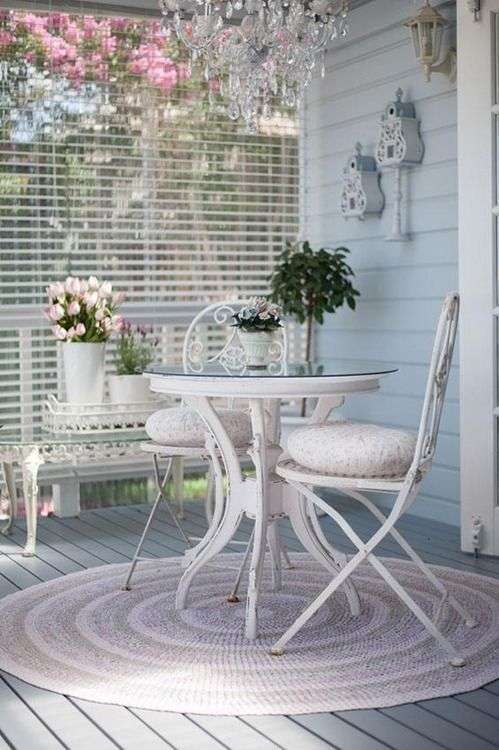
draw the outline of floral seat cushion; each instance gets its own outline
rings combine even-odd
[[[415,452],[416,438],[412,433],[365,423],[357,423],[346,421],[336,421],[318,425],[310,425],[296,430],[289,436],[287,448],[292,459],[302,466],[318,473],[333,476],[360,478],[398,478],[404,476],[410,467]]]
[[[182,447],[204,447],[208,429],[200,416],[192,409],[182,406],[177,406],[160,410],[152,414],[146,421],[145,429],[149,437],[158,444]],[[243,446],[249,444],[252,439],[250,416],[245,411],[234,409],[218,409],[217,413],[229,436],[235,446]]]

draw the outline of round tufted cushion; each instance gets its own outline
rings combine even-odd
[[[145,429],[149,437],[154,441],[162,445],[169,445],[181,447],[203,447],[208,429],[200,416],[193,410],[186,407],[180,406],[160,410],[150,415],[145,424]],[[250,416],[242,410],[228,409],[219,409],[217,412],[230,438],[237,447],[251,443],[252,438]]]
[[[370,424],[345,421],[338,421],[317,425],[310,425],[296,430],[289,436],[287,448],[292,459],[304,467],[325,475],[358,478],[396,478],[404,476],[411,464],[415,452],[416,437],[411,433]]]

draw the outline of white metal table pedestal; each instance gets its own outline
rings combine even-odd
[[[307,551],[334,575],[338,575],[347,562],[346,555],[332,547],[325,538],[312,508],[299,492],[277,476],[273,470],[282,451],[278,444],[280,402],[283,397],[321,396],[313,418],[319,420],[341,401],[344,393],[375,390],[380,376],[394,370],[367,372],[360,375],[320,377],[314,376],[287,377],[229,376],[210,377],[210,372],[194,375],[173,371],[165,365],[146,373],[151,379],[151,390],[182,395],[184,402],[199,413],[216,441],[227,476],[227,492],[223,515],[216,530],[210,529],[210,539],[197,550],[188,552],[189,561],[178,586],[176,598],[176,609],[184,609],[187,605],[190,586],[196,574],[230,543],[244,515],[255,520],[254,538],[249,569],[246,607],[245,636],[254,640],[258,634],[258,606],[267,542],[270,550],[274,589],[279,589],[281,573],[281,553],[278,535],[278,520],[287,516],[296,535]],[[254,477],[243,476],[236,450],[209,399],[220,395],[247,398],[249,402],[253,437],[252,458],[256,472]],[[344,589],[353,615],[360,612],[359,596],[350,580]]]

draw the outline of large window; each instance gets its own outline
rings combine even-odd
[[[46,284],[70,274],[104,277],[126,293],[132,317],[154,323],[162,337],[163,354],[177,355],[185,324],[197,305],[238,292],[242,295],[265,293],[271,268],[285,241],[296,236],[298,215],[298,154],[296,121],[285,111],[262,123],[259,134],[250,135],[228,118],[215,91],[208,89],[201,74],[190,71],[177,44],[165,37],[157,23],[117,18],[9,12],[0,16],[0,287],[3,391],[6,386],[10,396],[0,404],[0,423],[18,421],[20,412],[25,423],[39,418],[41,400],[57,386],[56,346],[38,316]]]

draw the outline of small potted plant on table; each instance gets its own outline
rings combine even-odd
[[[275,341],[275,333],[282,325],[280,317],[281,313],[280,308],[263,297],[255,297],[250,300],[248,305],[240,309],[233,317],[234,321],[233,325],[238,328],[238,335],[246,357],[246,363],[248,367],[258,368],[265,367],[269,364],[272,347]]]
[[[142,326],[133,326],[129,321],[123,321],[121,326],[119,339],[117,347],[116,374],[109,376],[109,389],[111,403],[136,403],[151,400],[155,397],[149,387],[149,381],[142,374],[146,367],[152,361],[157,341],[152,335],[152,330]]]

